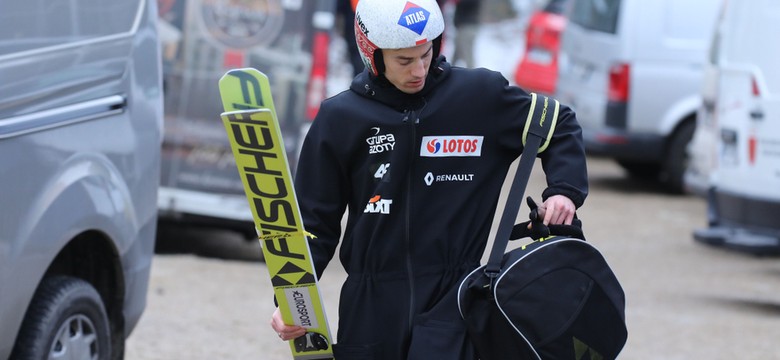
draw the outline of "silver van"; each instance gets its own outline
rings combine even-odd
[[[0,318],[0,359],[119,359],[123,356],[125,338],[131,333],[145,307],[156,229],[162,119],[161,69],[156,25],[157,3],[152,0],[72,0],[68,1],[26,0],[0,2],[0,170]]]
[[[557,97],[574,108],[583,128],[586,150],[591,154],[613,158],[632,175],[657,179],[674,192],[681,192],[686,161],[685,149],[694,131],[696,113],[701,104],[700,87],[709,39],[717,13],[718,0],[574,0],[568,13],[569,21],[563,33],[557,90]]]
[[[330,34],[335,22],[335,0],[269,0],[247,1],[165,0],[160,2],[160,36],[163,47],[165,119],[161,181],[158,202],[161,222],[191,226],[203,226],[235,230],[250,239],[257,239],[252,216],[220,116],[223,108],[218,89],[218,81],[228,69],[248,67],[256,68],[268,75],[288,154],[293,170],[302,138],[326,94]]]

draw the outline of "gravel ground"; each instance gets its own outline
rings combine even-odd
[[[777,320],[780,315],[780,263],[774,257],[756,257],[704,246],[691,240],[692,229],[705,225],[705,202],[697,197],[667,195],[653,184],[629,179],[610,161],[589,158],[591,193],[581,213],[587,238],[605,254],[626,291],[629,338],[620,359],[780,359],[780,348],[776,343],[780,330]],[[246,242],[232,233],[198,229],[163,228],[159,240],[159,249],[153,263],[147,310],[127,343],[126,360],[212,359],[291,359],[286,344],[278,340],[268,324],[274,306],[268,276],[257,242]],[[339,287],[345,276],[339,264],[333,262],[324,275],[321,284],[332,330],[336,330]],[[530,193],[538,197],[544,182],[538,167],[529,186]]]

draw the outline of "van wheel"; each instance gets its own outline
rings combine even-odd
[[[692,139],[695,129],[695,121],[685,121],[674,133],[669,144],[660,177],[661,182],[673,193],[681,194],[685,192],[684,181],[684,174],[689,162],[689,156],[687,152],[687,147]]]
[[[106,312],[102,301],[96,290],[84,280],[67,276],[57,276],[44,279],[36,292],[24,318],[11,358],[20,360],[45,359],[108,359],[111,353],[110,336]]]
[[[622,160],[617,160],[617,163],[632,177],[642,179],[651,179],[655,180],[658,176],[661,169],[659,163],[647,162],[634,161]]]

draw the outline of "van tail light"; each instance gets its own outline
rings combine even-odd
[[[610,101],[627,102],[629,98],[630,78],[630,68],[628,64],[623,63],[619,64],[611,65],[609,72],[609,79],[608,98]]]
[[[755,165],[757,149],[757,139],[754,131],[752,131],[748,137],[747,141],[748,149],[748,161],[749,165]],[[755,76],[751,76],[751,85],[752,95],[756,98],[760,97],[761,93]],[[763,113],[757,109],[750,113],[752,120],[759,120],[763,117]]]
[[[313,121],[319,109],[320,103],[326,98],[328,61],[329,34],[325,31],[317,31],[314,36],[313,40],[312,51],[313,61],[310,75],[310,79],[307,91],[306,108],[306,117],[308,121]]]
[[[753,96],[758,97],[760,96],[760,92],[755,76],[752,76],[751,78],[752,94]]]
[[[751,134],[748,138],[748,161],[750,165],[755,165],[757,146],[757,140],[755,134]]]

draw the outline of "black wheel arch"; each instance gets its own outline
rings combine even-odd
[[[89,283],[96,289],[104,304],[108,318],[111,335],[112,359],[122,359],[124,354],[125,322],[123,311],[126,289],[121,260],[118,250],[108,235],[98,231],[88,231],[77,235],[60,251],[44,274],[44,278],[62,275],[71,276],[82,279]]]
[[[691,113],[678,123],[665,141],[664,152],[660,176],[660,180],[668,189],[674,193],[681,194],[685,192],[683,179],[685,168],[688,162],[687,155],[687,147],[693,135],[696,125],[696,113]]]

